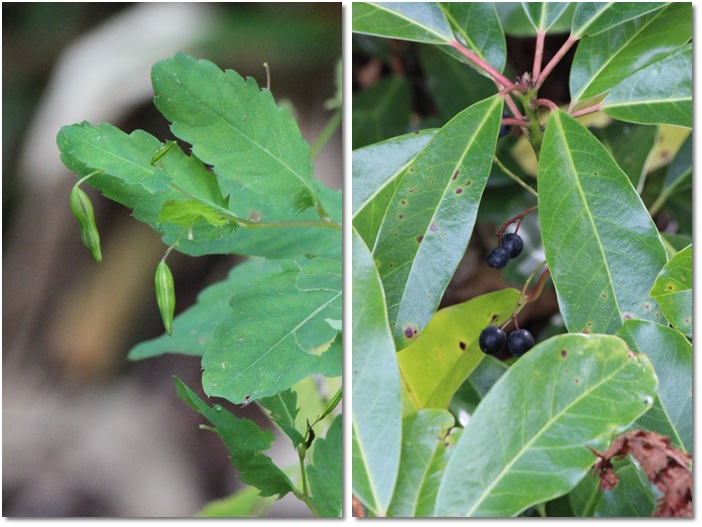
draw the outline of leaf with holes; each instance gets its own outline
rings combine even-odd
[[[656,279],[650,294],[660,305],[666,319],[677,329],[688,337],[692,337],[692,246],[690,245],[675,255],[663,268]]]
[[[474,516],[492,517],[515,516],[528,507],[560,496],[571,490],[589,470],[596,458],[589,448],[601,450],[607,447],[612,438],[650,408],[656,392],[656,376],[650,363],[644,355],[635,355],[618,336],[569,334],[554,337],[536,346],[520,359],[500,378],[480,404],[463,431],[449,462],[438,493],[434,516]]]
[[[552,112],[545,133],[539,167],[539,215],[546,258],[557,293],[560,310],[569,332],[615,333],[627,317],[655,320],[660,316],[659,307],[649,296],[650,289],[667,256],[657,229],[626,174],[618,167],[602,144],[585,128],[574,119],[561,111]]]

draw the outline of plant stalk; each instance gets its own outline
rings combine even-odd
[[[534,196],[538,198],[538,193],[518,176],[512,172],[495,156],[493,160],[503,172],[517,183],[528,191]]]
[[[311,159],[314,160],[317,155],[323,148],[332,136],[341,123],[342,117],[342,113],[341,109],[337,109],[337,110],[327,123],[324,129],[322,130],[312,146],[310,152]]]

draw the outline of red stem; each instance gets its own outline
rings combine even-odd
[[[537,30],[536,41],[536,47],[535,51],[533,67],[532,72],[532,79],[538,79],[541,72],[541,69],[543,57],[543,53],[545,37],[545,33]]]
[[[580,109],[571,113],[571,117],[576,117],[599,111],[603,108],[602,107],[601,103],[599,103],[594,105]]]
[[[501,238],[504,232],[510,224],[514,223],[518,221],[521,225],[521,222],[526,216],[532,212],[536,211],[538,209],[538,205],[536,205],[531,207],[519,215],[516,216],[507,221],[503,226],[497,233],[498,241],[498,246],[501,246]]]
[[[448,44],[474,64],[490,75],[493,79],[501,84],[501,87],[509,87],[515,84],[513,83],[489,64],[474,53],[466,48],[456,40],[454,40]]]
[[[539,98],[534,100],[534,103],[541,106],[547,106],[550,110],[554,111],[558,109],[558,106],[552,101],[548,99],[544,98]]]
[[[551,72],[569,50],[581,37],[570,35],[566,41],[543,70],[536,81],[535,88],[538,90]]]
[[[512,118],[503,118],[501,122],[502,125],[526,126],[528,126],[528,122],[522,119]]]

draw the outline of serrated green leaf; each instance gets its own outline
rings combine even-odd
[[[639,70],[615,86],[602,102],[603,109],[608,115],[621,120],[645,124],[669,124],[688,128],[692,128],[692,47],[690,43],[670,55]]]
[[[610,125],[602,129],[591,130],[609,152],[617,164],[628,176],[632,184],[636,188],[640,185],[649,160],[651,152],[655,145],[658,132],[656,126],[638,125],[614,120]]]
[[[478,56],[500,72],[504,70],[506,59],[506,44],[503,31],[493,3],[483,2],[474,3],[454,2],[444,2],[439,4],[459,41]],[[468,61],[464,57],[456,52],[450,54],[459,60]],[[482,75],[486,75],[482,70],[477,69]]]
[[[660,9],[667,3],[649,2],[581,2],[576,4],[576,8],[573,17],[571,34],[580,37],[587,36],[593,36],[650,12]]]
[[[589,470],[596,458],[589,448],[604,449],[615,434],[623,430],[649,408],[656,391],[656,376],[646,356],[633,354],[621,339],[613,336],[569,334],[554,337],[538,345],[518,360],[500,379],[483,400],[462,433],[440,485],[435,512],[435,516],[514,516],[530,506],[564,494],[574,487]]]
[[[272,396],[258,399],[257,403],[266,409],[271,413],[269,415],[272,421],[277,424],[290,439],[295,447],[303,443],[304,439],[302,435],[297,429],[295,425],[295,420],[298,414],[297,397],[296,392],[291,389],[286,389]]]
[[[246,487],[225,498],[214,500],[206,504],[195,516],[198,517],[221,518],[250,518],[263,516],[275,501],[273,497],[262,497],[259,490],[253,487]]]
[[[180,52],[171,59],[160,61],[153,66],[151,76],[155,94],[154,103],[164,116],[172,122],[171,130],[175,136],[191,144],[193,152],[199,159],[212,166],[226,192],[232,191],[225,181],[232,180],[281,207],[293,212],[298,212],[300,203],[309,206],[316,198],[308,144],[304,141],[297,125],[286,110],[277,107],[270,91],[260,89],[253,78],[244,79],[232,70],[221,71],[213,62],[198,60]],[[296,196],[297,205],[291,200],[291,196]]]
[[[342,512],[342,495],[343,487],[342,462],[343,458],[342,447],[342,416],[338,415],[327,432],[325,437],[315,440],[313,464],[307,467],[307,471],[312,492],[311,499],[320,517],[340,517]]]
[[[658,272],[666,260],[666,253],[658,232],[645,207],[629,180],[597,139],[574,119],[560,111],[552,112],[545,133],[539,165],[539,215],[546,258],[558,296],[560,310],[569,332],[615,333],[627,317],[654,320],[660,317],[659,307],[648,294]]]
[[[521,2],[523,8],[529,20],[537,31],[544,33],[550,29],[553,25],[563,14],[569,4],[568,2]]]
[[[692,407],[692,346],[684,336],[674,329],[652,322],[637,320],[627,320],[617,334],[626,341],[630,348],[634,351],[646,354],[655,369],[659,382],[657,401],[653,408],[638,420],[635,426],[655,431],[671,438],[674,445],[688,452],[692,452],[692,424],[693,420]]]
[[[352,155],[352,179],[353,183],[352,204],[354,227],[365,242],[372,246],[393,195],[402,178],[407,167],[436,133],[435,129],[401,136],[354,151]]]
[[[325,273],[336,273],[336,288],[305,290],[298,289],[298,276],[310,263],[302,261],[288,263],[278,272],[252,281],[247,288],[232,296],[230,313],[214,332],[211,345],[202,357],[203,387],[208,395],[223,397],[235,403],[273,395],[292,386],[307,375],[318,372],[330,377],[341,376],[341,357],[337,346],[332,346],[327,350],[317,354],[337,338],[337,332],[326,323],[325,318],[341,318],[341,261],[327,260]]]
[[[252,420],[240,419],[218,405],[211,407],[207,404],[194,392],[176,377],[174,378],[178,395],[181,399],[203,415],[215,427],[215,431],[223,441],[230,453],[232,462],[239,469],[239,479],[243,482],[259,489],[262,497],[277,495],[281,497],[295,489],[291,481],[263,452],[269,449],[275,438],[271,431],[262,431]]]
[[[676,254],[663,268],[658,275],[650,292],[651,296],[659,303],[664,316],[676,329],[687,336],[692,338],[692,244]]]
[[[424,409],[428,408],[447,409],[452,397],[464,381],[480,363],[485,355],[478,347],[478,339],[483,329],[489,325],[498,325],[508,318],[514,309],[519,298],[519,292],[515,289],[503,289],[437,311],[427,326],[412,343],[397,354],[403,380],[416,409]]]
[[[502,114],[502,99],[496,96],[478,103],[461,112],[438,132],[406,170],[389,203],[372,250],[386,294],[389,318],[397,347],[401,349],[410,343],[416,333],[422,330],[432,317],[466,247],[476,218],[478,206],[490,171]]]
[[[388,517],[429,517],[433,511],[438,487],[445,468],[460,434],[461,428],[453,428],[455,422],[453,416],[445,410],[423,410],[403,418],[403,439],[399,477],[388,513]]]
[[[687,42],[692,37],[692,12],[690,3],[680,2],[671,4],[667,7],[631,20],[595,37],[583,39],[577,48],[570,73],[570,91],[572,101],[584,100],[603,93],[640,69],[665,57]]]
[[[351,374],[353,399],[352,450],[352,492],[362,503],[376,515],[385,516],[389,507],[399,468],[402,432],[402,411],[400,374],[388,321],[382,285],[370,252],[358,234],[352,230],[352,324],[352,370]]]
[[[402,76],[385,77],[369,88],[354,95],[353,101],[352,124],[352,148],[357,149],[386,139],[405,132],[408,128],[410,119],[410,100],[411,96],[410,87],[406,78]]]
[[[379,36],[427,43],[444,44],[453,40],[451,28],[438,3],[426,2],[409,3],[405,2],[358,2],[352,4],[352,30],[356,32]]]
[[[169,222],[175,224],[189,226],[193,225],[199,221],[203,221],[214,227],[220,227],[231,223],[231,220],[209,207],[197,201],[192,200],[190,201],[169,201],[164,204],[158,217],[158,220],[163,223]]]
[[[139,343],[129,352],[128,359],[133,360],[140,360],[171,352],[197,356],[202,356],[211,344],[215,328],[227,318],[231,311],[229,303],[230,298],[246,290],[258,278],[276,273],[280,270],[280,262],[260,259],[252,259],[236,266],[231,270],[227,279],[210,286],[200,292],[195,305],[176,317],[173,324],[173,332],[171,336],[164,335],[158,338]]]

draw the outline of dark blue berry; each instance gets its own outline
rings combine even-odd
[[[512,128],[512,126],[510,125],[501,125],[500,127],[499,134],[499,138],[501,138],[507,135],[508,135]],[[510,117],[510,113],[505,110],[503,110],[502,118],[506,118]]]
[[[515,258],[520,255],[523,249],[524,244],[522,238],[518,234],[514,233],[507,233],[502,236],[501,241],[501,247],[507,250],[511,259]]]
[[[534,341],[533,337],[529,331],[524,329],[521,329],[511,332],[507,342],[509,351],[513,356],[517,357],[521,356],[534,346]]]
[[[487,260],[488,265],[492,268],[499,269],[503,269],[509,262],[510,256],[508,251],[502,247],[497,247],[491,251],[488,255]]]
[[[485,328],[481,333],[479,339],[479,347],[485,354],[494,355],[500,352],[504,348],[507,338],[507,337],[504,331],[498,327],[492,325]]]

